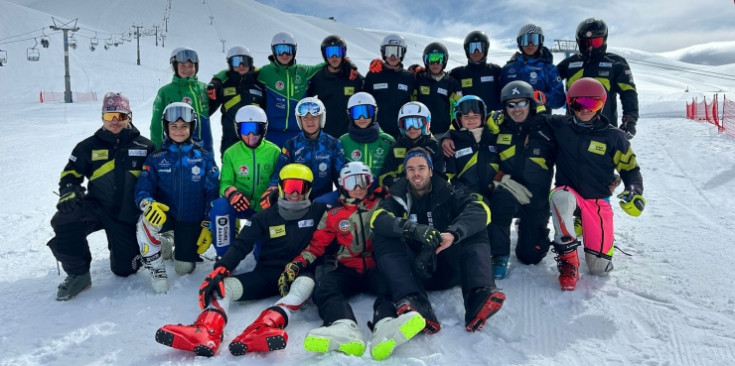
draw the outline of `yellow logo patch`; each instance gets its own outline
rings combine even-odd
[[[269,228],[269,232],[270,238],[273,238],[282,237],[286,235],[285,225],[278,225],[276,226],[270,226]]]
[[[473,82],[472,78],[466,78],[468,79],[463,79],[461,80],[461,84],[462,88],[468,88],[472,87],[473,83]]]
[[[588,149],[589,152],[600,155],[605,155],[606,149],[606,144],[602,142],[594,141],[595,140],[591,141],[589,146]]]
[[[107,160],[109,157],[109,151],[105,149],[106,150],[92,150],[91,155],[91,160],[94,161],[103,160]]]
[[[423,95],[429,95],[430,93],[430,87],[428,86],[420,86],[420,93]]]
[[[226,87],[228,88],[224,88],[223,93],[224,96],[232,96],[237,94],[237,91],[235,87]]]
[[[406,148],[394,148],[393,150],[395,159],[396,158],[405,158],[406,152]]]
[[[498,134],[497,139],[497,144],[508,145],[510,145],[512,140],[512,135],[510,134]]]
[[[355,91],[355,88],[352,86],[345,86],[344,89],[344,94],[345,96],[349,96],[354,95]]]

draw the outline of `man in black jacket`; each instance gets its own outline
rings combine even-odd
[[[132,125],[132,115],[128,99],[121,94],[109,92],[105,95],[102,108],[102,118],[103,126],[90,137],[76,145],[62,173],[59,184],[60,196],[57,206],[58,211],[50,221],[56,235],[47,244],[69,277],[58,287],[57,300],[62,301],[69,300],[91,286],[90,270],[91,254],[86,237],[96,231],[105,229],[110,253],[110,268],[117,276],[126,277],[138,271],[140,263],[138,258],[139,252],[136,236],[136,225],[140,212],[135,204],[134,195],[135,186],[147,155],[155,149],[150,139],[140,136],[139,130]],[[85,176],[88,180],[86,189],[82,186]]]
[[[432,161],[428,152],[420,147],[408,151],[405,161],[406,178],[402,178],[391,186],[391,195],[372,216],[371,225],[375,235],[373,244],[376,261],[380,271],[386,279],[399,314],[409,311],[418,311],[426,320],[425,333],[437,333],[440,329],[440,324],[433,312],[426,291],[446,289],[461,284],[466,310],[465,319],[467,331],[473,332],[481,329],[487,319],[501,308],[505,295],[495,287],[490,259],[490,246],[486,229],[491,213],[485,203],[450,186],[447,181],[433,175]]]
[[[464,48],[468,61],[467,65],[455,68],[448,74],[459,81],[462,89],[462,95],[475,95],[481,98],[487,106],[488,110],[498,110],[503,108],[500,102],[501,79],[501,67],[496,64],[487,62],[487,58],[489,47],[489,38],[483,31],[471,31],[466,37],[464,43]]]

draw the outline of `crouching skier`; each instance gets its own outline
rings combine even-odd
[[[223,330],[227,320],[227,312],[231,301],[239,301],[261,299],[279,294],[278,282],[284,267],[306,247],[319,221],[326,209],[326,204],[311,203],[307,198],[313,181],[313,174],[309,168],[301,164],[288,164],[279,173],[279,198],[276,205],[257,213],[243,223],[243,228],[231,247],[215,265],[215,269],[206,277],[199,290],[199,304],[203,311],[192,325],[165,325],[158,330],[155,337],[157,342],[175,348],[193,352],[198,355],[210,357],[215,354],[223,338]],[[255,321],[230,343],[229,350],[234,355],[242,355],[248,352],[266,352],[286,348],[288,336],[284,329],[287,325],[290,312],[297,310],[310,296],[314,286],[313,274],[305,271],[292,282],[289,293],[260,314]],[[254,269],[250,272],[230,276],[231,272],[253,249],[256,242],[263,239],[260,257]]]

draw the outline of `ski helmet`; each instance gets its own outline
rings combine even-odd
[[[287,192],[290,193],[292,187],[300,190],[302,194],[307,198],[310,193],[313,180],[313,174],[310,168],[305,165],[297,163],[291,163],[286,165],[280,170],[278,184],[279,182],[279,197],[284,198]]]
[[[252,68],[254,63],[252,55],[249,49],[243,46],[238,45],[229,49],[227,53],[226,58],[228,65],[232,70],[241,63],[243,63],[247,66]],[[233,65],[232,57],[239,56],[243,58],[237,65]]]
[[[421,131],[421,135],[430,135],[430,131],[431,113],[428,107],[423,103],[416,101],[411,101],[403,105],[400,109],[398,115],[398,126],[402,135],[405,135],[406,131],[406,124],[408,123],[415,122],[414,126],[421,124],[418,122],[424,122],[420,129]],[[417,118],[422,121],[411,121],[412,118]]]
[[[407,45],[403,36],[396,34],[390,34],[385,37],[381,43],[381,55],[384,61],[388,58],[386,55],[386,47],[393,46],[398,47],[398,55],[396,55],[402,63],[407,50]]]
[[[525,98],[530,100],[533,105],[534,99],[534,91],[532,86],[527,82],[520,80],[516,80],[507,84],[502,88],[500,98],[502,104],[511,99],[521,98]]]
[[[576,39],[579,50],[583,55],[588,57],[598,55],[606,52],[606,42],[608,35],[608,28],[606,24],[602,19],[596,18],[588,18],[580,23],[577,28],[576,35]],[[591,53],[588,49],[591,44],[593,47]],[[594,40],[600,38],[602,40]]]
[[[607,96],[607,92],[602,83],[595,79],[590,77],[583,77],[574,82],[568,89],[566,99],[568,107],[573,103],[575,98],[582,97],[600,98],[603,106],[606,102]],[[602,110],[602,106],[598,111],[598,112]]]
[[[370,94],[366,92],[357,92],[348,99],[347,111],[349,118],[353,121],[359,119],[360,115],[366,118],[372,118],[372,122],[371,125],[376,122],[376,119],[378,111],[378,107],[375,98]]]
[[[435,54],[438,59],[437,61],[442,64],[442,70],[446,67],[448,60],[449,55],[446,47],[441,43],[437,42],[433,42],[426,46],[423,52],[423,57],[424,64],[427,70],[432,60],[430,55]],[[438,54],[444,55],[439,57]]]
[[[488,36],[484,32],[479,30],[471,31],[465,38],[464,43],[464,49],[468,60],[473,52],[470,52],[470,45],[474,43],[480,43],[482,48],[482,52],[484,55],[483,59],[479,62],[485,62],[488,52],[490,43]]]
[[[480,97],[473,95],[468,95],[459,99],[456,104],[452,123],[456,130],[461,129],[461,116],[470,112],[470,111],[481,115],[481,126],[484,126],[487,118],[487,108],[485,103]]]
[[[326,110],[324,105],[322,101],[316,97],[305,97],[298,102],[295,109],[295,113],[297,124],[299,129],[303,130],[302,119],[306,114],[310,114],[314,116],[319,116],[320,122],[319,124],[322,129],[324,128],[326,121]]]
[[[179,62],[184,62],[191,61],[195,66],[195,74],[198,73],[199,68],[199,64],[198,55],[196,51],[191,48],[187,47],[180,47],[174,49],[171,54],[170,59],[170,63],[176,76],[179,76],[177,67]]]
[[[297,50],[297,44],[294,37],[291,33],[285,32],[280,32],[275,35],[272,39],[271,44],[272,56],[276,57],[280,54],[284,53],[285,50],[280,49],[282,45],[291,46],[286,48],[293,57],[291,63],[292,65],[294,62]],[[280,52],[277,52],[277,47]]]
[[[266,137],[268,126],[268,121],[266,113],[260,107],[253,105],[246,105],[237,110],[234,121],[235,130],[246,145],[251,148],[255,148],[259,146]],[[256,135],[260,135],[261,137],[256,145],[251,146],[243,139],[242,128],[253,127],[249,129],[248,133],[252,132]],[[249,122],[255,122],[256,126],[244,126],[243,124]]]
[[[196,129],[198,118],[197,114],[192,106],[183,102],[174,102],[165,107],[161,117],[164,138],[169,139],[169,130],[168,132],[169,123],[178,121],[180,119],[184,122],[189,124],[190,138],[194,136],[194,132]]]
[[[341,168],[338,182],[341,190],[346,194],[347,190],[354,190],[358,185],[364,189],[368,189],[371,187],[373,180],[371,169],[364,163],[360,161],[353,161],[346,164]]]
[[[332,46],[337,46],[341,48],[341,56],[337,57],[345,57],[347,48],[346,44],[343,38],[337,35],[330,35],[323,40],[321,44],[321,51],[323,58],[326,62],[328,58],[325,52],[325,48]]]
[[[544,36],[543,31],[541,27],[534,24],[526,24],[520,28],[517,37],[517,45],[522,51],[523,43],[529,44],[528,40],[529,41],[540,48],[539,49],[543,46]],[[523,39],[525,35],[526,40]]]

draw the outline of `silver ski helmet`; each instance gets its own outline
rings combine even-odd
[[[189,124],[190,135],[190,139],[193,137],[198,123],[198,116],[193,107],[187,103],[181,102],[174,102],[166,106],[162,114],[161,121],[165,140],[170,138],[168,129],[171,122],[175,122],[180,119],[184,122]]]
[[[246,46],[236,45],[229,49],[226,55],[226,59],[229,67],[231,70],[238,66],[240,63],[244,63],[248,67],[252,68],[254,65],[253,57],[251,52]],[[238,56],[242,58],[235,60],[232,59]],[[235,65],[235,61],[237,64]]]
[[[305,97],[298,102],[295,109],[295,114],[298,127],[303,131],[302,117],[308,114],[319,117],[320,121],[319,125],[322,130],[325,126],[326,120],[326,110],[324,105],[322,101],[316,97]]]
[[[199,61],[197,52],[191,48],[187,47],[178,47],[173,50],[170,57],[170,63],[175,74],[175,75],[180,77],[177,67],[179,62],[184,62],[191,61],[195,66],[195,74],[197,74],[199,69]]]
[[[395,54],[400,60],[402,62],[405,56],[407,49],[407,45],[403,36],[396,34],[390,34],[385,37],[381,43],[381,56],[385,62],[389,56]]]

